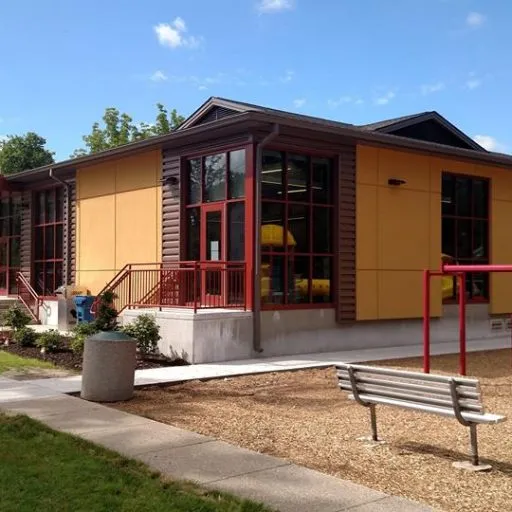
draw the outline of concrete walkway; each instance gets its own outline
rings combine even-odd
[[[292,464],[285,460],[247,450],[204,436],[63,394],[30,382],[14,381],[0,377],[0,408],[10,413],[25,414],[46,424],[53,429],[75,435],[141,461],[165,475],[175,479],[194,481],[205,487],[216,489],[264,503],[282,512],[341,512],[349,509],[353,512],[418,512],[432,510],[425,506],[379,492],[365,487]]]
[[[282,371],[326,367],[338,362],[367,362],[391,359],[421,356],[423,351],[422,346],[418,345],[355,350],[276,357],[183,366],[160,368],[136,371],[135,386],[182,382],[193,380],[235,376]],[[70,377],[32,380],[32,384],[63,393],[75,393],[81,390],[81,375]],[[476,351],[502,349],[511,347],[510,336],[487,339],[469,341],[467,345],[468,351]],[[431,355],[458,353],[458,342],[432,344]]]

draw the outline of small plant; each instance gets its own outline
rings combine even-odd
[[[62,339],[60,333],[56,330],[49,330],[39,335],[36,345],[38,347],[41,349],[41,353],[54,352],[58,350],[62,345]]]
[[[139,351],[143,354],[148,354],[157,352],[157,344],[161,337],[159,333],[160,328],[157,324],[153,316],[147,314],[143,314],[138,316],[135,321],[123,327],[123,332],[136,340]]]
[[[23,347],[32,347],[36,345],[38,338],[38,334],[34,330],[29,327],[22,327],[14,332],[13,337],[14,341],[19,345]]]
[[[99,332],[100,331],[113,331],[118,330],[118,320],[117,322],[118,313],[113,304],[117,296],[114,292],[106,290],[99,298],[98,308],[97,310],[95,324]]]
[[[2,320],[4,324],[10,327],[16,331],[25,327],[32,321],[31,317],[27,314],[23,308],[18,305],[12,305],[8,310],[4,312]]]
[[[94,322],[88,323],[83,322],[78,324],[73,328],[72,335],[73,336],[70,345],[71,350],[75,353],[82,353],[84,349],[84,343],[87,338],[95,334],[99,331],[98,328]]]

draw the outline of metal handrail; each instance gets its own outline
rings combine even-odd
[[[31,285],[24,275],[20,272],[16,273],[17,293],[17,298],[26,308],[35,321],[39,322],[39,311],[40,307],[44,302]],[[34,301],[34,311],[32,308],[23,297],[21,293],[21,286],[25,289]]]

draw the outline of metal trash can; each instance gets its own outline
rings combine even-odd
[[[77,323],[86,322],[86,323],[93,322],[94,318],[91,312],[91,308],[95,300],[95,296],[87,295],[78,295],[74,297],[74,302],[76,306]]]
[[[136,361],[136,340],[119,331],[108,331],[99,333],[85,340],[83,358],[82,375],[81,398],[96,402],[111,402],[128,400],[132,398],[134,393],[134,384]]]
[[[70,286],[61,286],[54,292],[57,297],[57,319],[58,329],[61,331],[68,331],[76,325],[76,306],[73,297],[73,293],[74,287]]]

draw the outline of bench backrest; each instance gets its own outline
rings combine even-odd
[[[458,377],[451,377],[398,370],[390,368],[355,365],[342,363],[337,365],[338,386],[343,390],[353,393],[355,399],[363,402],[374,396],[392,399],[395,403],[400,402],[419,409],[423,407],[430,407],[453,414],[464,413],[481,414],[485,413],[482,402],[480,386],[478,380]]]

